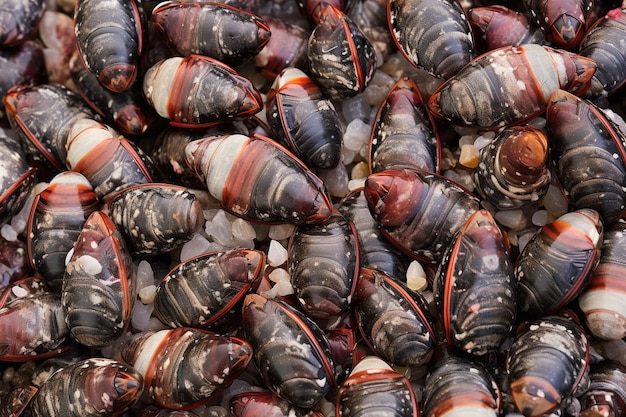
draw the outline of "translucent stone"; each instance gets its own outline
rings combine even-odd
[[[351,175],[350,178],[353,179],[366,179],[369,174],[369,167],[367,162],[363,161],[354,165],[351,171]]]
[[[413,260],[409,265],[406,274],[406,282],[408,287],[418,292],[424,291],[428,286],[428,282],[425,271],[422,266],[417,260]]]
[[[327,192],[333,197],[343,197],[348,190],[348,173],[344,164],[340,163],[338,166],[332,169],[320,170],[319,175],[326,187]]]
[[[236,218],[232,223],[232,235],[235,239],[240,241],[253,240],[256,236],[256,232],[254,228],[251,223],[241,218]]]
[[[9,224],[4,224],[0,229],[0,234],[5,240],[10,241],[16,241],[18,236],[18,234],[16,230]]]
[[[133,328],[139,331],[143,331],[147,328],[154,306],[153,304],[145,304],[138,300],[135,303],[133,310],[133,314],[131,320],[131,324]]]
[[[358,151],[369,143],[369,141],[371,130],[371,126],[365,123],[360,119],[354,119],[350,121],[346,128],[343,139],[343,145],[347,148],[351,150]]]
[[[210,242],[200,233],[195,233],[191,240],[187,242],[182,246],[180,256],[180,261],[182,262],[193,257],[200,255],[203,253],[207,252],[210,246]]]
[[[140,289],[147,286],[154,285],[155,281],[153,269],[149,262],[145,260],[141,260],[138,265],[137,270],[136,276],[137,280],[137,288]]]
[[[285,269],[281,268],[277,268],[270,273],[267,277],[276,284],[271,288],[276,296],[286,296],[294,293],[294,291],[290,281],[290,275]]]
[[[288,256],[288,252],[286,248],[282,246],[279,242],[275,240],[271,240],[269,246],[267,257],[268,264],[273,267],[277,267],[283,264],[287,261]]]
[[[513,229],[518,229],[522,227],[526,224],[526,220],[523,210],[502,210],[495,213],[495,219],[497,222],[505,227]]]
[[[549,218],[547,210],[539,210],[532,214],[532,223],[537,226],[541,226],[545,225],[548,221]]]
[[[478,167],[479,157],[479,150],[471,144],[466,144],[461,147],[461,153],[459,159],[459,163],[464,166],[472,169]]]
[[[345,100],[341,102],[341,110],[344,117],[348,121],[356,119],[368,120],[369,116],[370,108],[364,100],[361,94],[359,94],[354,97]]]
[[[138,294],[140,299],[143,304],[149,304],[153,303],[156,296],[156,286],[154,285],[150,285],[140,289]]]
[[[287,239],[292,235],[295,228],[295,226],[291,224],[276,224],[278,225],[273,225],[269,227],[268,238],[279,241]]]
[[[215,215],[211,221],[207,221],[205,225],[205,231],[208,236],[212,238],[218,243],[222,245],[227,247],[231,246],[233,242],[233,238],[231,230],[231,224],[224,211],[225,210],[219,210]]]
[[[548,212],[552,218],[556,218],[564,214],[568,211],[568,204],[566,199],[559,187],[551,184],[543,200],[543,205]]]

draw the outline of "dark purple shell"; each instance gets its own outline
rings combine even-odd
[[[479,200],[450,180],[435,174],[406,170],[389,170],[369,175],[365,183],[365,195],[374,218],[380,223],[382,234],[401,250],[411,256],[431,262],[436,262],[441,260],[446,249],[451,243],[468,218],[479,208]]]
[[[300,312],[280,301],[266,298],[257,294],[250,294],[245,297],[242,317],[243,328],[247,339],[253,347],[255,364],[268,388],[293,405],[299,407],[310,408],[318,404],[336,383],[334,365],[328,341],[319,327],[312,321]]]
[[[104,3],[98,0],[78,0],[74,11],[75,31],[78,49],[85,66],[98,77],[101,84],[112,91],[119,92],[125,91],[137,80],[139,59],[143,49],[143,35],[142,22],[143,14],[141,3],[135,0],[113,0]]]
[[[95,211],[88,218],[74,246],[72,254],[66,266],[62,289],[62,302],[66,316],[65,320],[74,339],[86,346],[103,347],[108,345],[120,336],[129,325],[134,304],[137,297],[136,269],[122,236],[112,221],[101,211]]]
[[[0,46],[3,50],[4,48],[17,45],[37,30],[37,26],[44,12],[44,0],[4,0],[0,8]]]
[[[393,0],[388,3],[387,13],[390,29],[398,48],[411,64],[426,71],[435,76],[448,79],[455,75],[459,70],[473,58],[473,46],[471,30],[462,8],[456,0]]]
[[[433,321],[428,310],[428,305],[421,295],[411,290],[405,285],[390,278],[377,271],[362,268],[357,283],[357,300],[356,309],[358,326],[364,339],[374,352],[389,363],[400,366],[419,366],[427,363],[431,356],[436,342]]]
[[[587,31],[587,18],[593,4],[593,0],[525,0],[524,4],[531,15],[546,33],[546,39],[557,47],[570,50],[576,49]]]
[[[18,86],[30,86],[45,83],[48,77],[47,76],[45,65],[43,47],[39,42],[32,40],[27,40],[20,43],[15,48],[0,48],[0,100],[3,100],[8,91],[13,87]],[[4,104],[0,102],[0,115],[4,115]]]
[[[284,69],[288,67],[294,67],[302,69],[306,69],[308,64],[308,59],[307,55],[308,47],[308,39],[310,32],[307,28],[299,25],[294,22],[289,22],[279,18],[268,16],[263,16],[263,18],[270,28],[271,36],[268,42],[265,46],[256,56],[254,62],[256,67],[261,69],[261,73],[271,81]]]
[[[26,243],[21,240],[16,240],[10,241],[0,236],[0,289],[11,283],[31,275],[34,273],[30,265]]]
[[[414,81],[408,77],[402,77],[392,88],[387,97],[381,104],[374,120],[370,140],[368,161],[371,172],[380,172],[390,169],[411,169],[439,173],[440,163],[440,144],[432,122],[421,97],[420,91]]]
[[[72,171],[65,171],[55,176],[44,190],[35,197],[27,226],[27,244],[30,261],[36,272],[55,287],[60,288],[65,270],[65,262],[67,254],[73,247],[89,215],[99,207],[99,202],[90,183],[83,175]]]
[[[239,319],[243,297],[257,286],[264,271],[266,260],[265,253],[257,250],[235,249],[227,252],[210,252],[187,260],[179,264],[168,273],[157,288],[156,297],[154,301],[154,314],[164,323],[171,327],[207,327],[215,329],[230,329]]]
[[[231,411],[235,417],[256,417],[261,415],[264,417],[282,417],[286,416],[295,417],[324,417],[320,412],[309,409],[304,409],[295,407],[285,400],[270,392],[260,391],[249,391],[236,394],[231,398],[229,403]]]
[[[328,220],[322,223],[300,225],[295,230],[288,245],[289,255],[289,271],[292,285],[294,289],[300,306],[310,318],[325,318],[337,317],[348,310],[351,305],[359,269],[359,255],[358,240],[354,226],[338,213],[330,216]]]
[[[623,416],[626,412],[626,368],[624,365],[608,360],[595,364],[591,364],[589,377],[590,381],[589,387],[579,398],[581,406],[581,417],[612,416]]]
[[[270,38],[270,29],[266,22],[259,16],[242,9],[216,2],[169,1],[160,4],[153,10],[151,20],[168,45],[177,55],[186,56],[192,54],[198,54],[210,57],[230,65],[239,65],[251,59],[266,45]]]
[[[582,209],[567,213],[542,227],[531,239],[521,252],[515,264],[515,276],[517,280],[517,290],[518,310],[521,316],[536,318],[546,314],[554,314],[579,294],[591,278],[591,274],[599,262],[603,238],[603,227],[597,212],[589,209]]]
[[[119,415],[131,407],[139,400],[144,388],[142,375],[137,372],[134,368],[123,363],[106,358],[92,358],[80,361],[61,369],[44,382],[32,399],[30,408],[34,417],[97,417],[105,415]]]
[[[550,97],[546,117],[551,149],[551,157],[554,163],[556,175],[575,209],[590,208],[599,212],[604,223],[608,224],[619,218],[626,203],[626,150],[625,145],[626,135],[605,116],[603,112],[587,101],[561,90],[557,90]]]
[[[370,42],[356,25],[341,11],[331,5],[327,5],[322,9],[318,22],[309,39],[308,46],[308,54],[309,68],[311,77],[327,96],[333,99],[343,99],[352,97],[364,90],[369,83],[376,66],[376,57],[375,52]]]
[[[516,282],[509,253],[508,242],[491,215],[485,210],[479,210],[470,217],[446,252],[444,259],[436,273],[433,288],[437,309],[442,320],[448,343],[474,355],[483,355],[497,350],[512,329],[516,313]]]
[[[589,344],[582,328],[571,320],[560,316],[547,316],[528,324],[516,338],[508,353],[507,368],[510,380],[510,393],[518,410],[527,417],[538,417],[555,410],[561,403],[565,397],[574,393],[583,379],[588,375]]]
[[[431,365],[425,381],[426,388],[421,412],[423,417],[442,417],[446,415],[455,415],[498,416],[501,408],[500,390],[493,376],[481,365],[464,356],[458,356],[448,355]]]
[[[37,180],[37,172],[35,168],[29,166],[24,153],[18,142],[12,138],[5,136],[0,136],[0,225],[7,223],[22,207],[35,184]]]

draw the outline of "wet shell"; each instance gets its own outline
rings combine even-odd
[[[9,121],[20,139],[28,158],[46,167],[59,172],[66,170],[66,145],[69,131],[74,122],[82,118],[95,118],[94,114],[78,94],[61,85],[55,84],[44,84],[31,87],[25,87],[14,90],[7,95],[4,101]]]
[[[587,101],[561,90],[557,90],[550,96],[549,105],[546,113],[547,127],[549,133],[552,157],[555,167],[555,172],[564,190],[568,195],[574,208],[590,208],[599,212],[604,223],[608,224],[619,218],[626,202],[626,149],[624,144],[626,140],[624,133],[605,116],[603,112]]]
[[[392,88],[387,97],[380,106],[373,123],[369,147],[369,161],[370,172],[380,172],[390,169],[401,169],[406,168],[438,173],[440,166],[440,144],[429,115],[422,100],[420,92],[414,81],[408,77],[402,77]]]
[[[377,270],[394,279],[402,282],[406,282],[406,272],[411,258],[402,253],[387,240],[380,231],[380,226],[372,216],[362,187],[347,193],[337,206],[338,210],[342,213],[345,219],[353,223],[357,232],[358,240],[360,266]]]
[[[409,62],[435,76],[448,79],[455,75],[459,70],[473,58],[473,44],[471,30],[462,8],[455,0],[391,0],[388,4],[387,14],[392,35],[399,49]]]
[[[95,347],[103,347],[108,345],[121,335],[130,322],[133,306],[137,297],[136,278],[136,268],[121,235],[111,220],[101,211],[95,211],[89,216],[76,242],[71,256],[65,270],[62,289],[62,301],[66,316],[65,320],[73,338],[83,345]]]
[[[161,407],[171,409],[192,409],[208,402],[240,376],[252,358],[252,347],[244,340],[197,329],[181,328],[140,333],[135,334],[124,340],[119,346],[119,354],[123,362],[130,364],[143,376],[145,386],[144,399],[154,402]]]
[[[55,292],[46,291],[38,292],[15,298],[5,303],[0,309],[0,361],[15,361],[22,362],[57,355],[67,349],[65,342],[69,339],[69,330],[65,324],[64,313],[61,302],[61,295]]]
[[[496,351],[511,331],[516,314],[516,283],[507,241],[491,215],[484,209],[476,212],[468,219],[453,243],[447,251],[443,261],[436,274],[433,290],[438,311],[442,319],[448,343],[474,355],[482,355]]]
[[[477,192],[484,198],[500,210],[518,208],[537,203],[546,195],[552,178],[551,172],[548,166],[550,154],[548,137],[542,132],[529,126],[508,128],[499,133],[491,143],[481,149],[479,155],[479,163],[474,173],[474,179],[477,186]]]
[[[194,194],[184,187],[162,183],[148,183],[129,187],[108,196],[104,202],[103,211],[108,215],[125,238],[132,255],[150,255],[166,253],[182,245],[191,239],[193,235],[204,223],[204,219],[201,206]]]
[[[572,1],[562,0],[525,0],[524,3],[527,9],[535,20],[545,30],[547,40],[557,47],[572,50],[578,47],[587,29],[587,17],[593,4],[593,0],[576,0]]]
[[[582,410],[581,417],[622,416],[626,413],[626,367],[617,363],[610,361],[604,361],[598,364],[592,364],[590,368],[590,384],[588,389],[579,398]]]
[[[426,389],[422,409],[422,417],[442,417],[448,415],[491,417],[499,416],[501,407],[500,390],[493,377],[483,366],[466,357],[449,355],[439,360],[430,367],[425,382]]]
[[[35,31],[44,11],[44,0],[4,0],[2,6],[0,6],[0,45],[3,49],[9,46],[15,46],[21,42]]]
[[[253,347],[255,364],[268,388],[296,407],[311,408],[318,404],[335,384],[334,366],[328,341],[319,327],[304,315],[281,301],[274,299],[269,299],[257,294],[250,294],[245,297],[242,318],[243,328],[247,339]]]
[[[175,126],[197,128],[220,122],[254,115],[264,106],[259,92],[250,81],[236,73],[233,69],[220,62],[201,55],[190,55],[184,58],[174,57],[160,61],[148,69],[143,80],[143,90],[148,102],[156,111],[161,116],[169,119],[171,124]]]
[[[209,193],[219,201],[224,208],[237,216],[252,221],[268,223],[296,223],[324,221],[330,214],[331,204],[324,190],[322,181],[309,170],[306,166],[279,144],[265,137],[258,135],[250,137],[238,134],[214,138],[210,138],[194,141],[188,144],[185,150],[188,163],[203,181]]]
[[[359,258],[358,239],[353,224],[349,222],[340,214],[336,213],[323,223],[299,225],[294,232],[288,245],[289,257],[289,271],[292,285],[294,289],[300,306],[309,317],[316,318],[326,318],[337,317],[348,310],[351,305],[359,269]]]
[[[411,367],[423,365],[429,361],[436,343],[433,322],[428,310],[428,305],[421,295],[411,290],[403,284],[373,270],[362,268],[357,283],[357,300],[356,309],[358,326],[366,342],[381,358],[394,365]]]
[[[617,340],[626,337],[626,223],[621,220],[605,228],[600,260],[591,277],[590,282],[577,299],[579,307],[583,311],[588,329],[595,337],[605,340]]]
[[[324,415],[319,412],[311,410],[296,408],[283,399],[270,392],[252,391],[239,393],[233,396],[230,401],[230,409],[235,417],[253,417],[261,415],[265,417],[282,417],[286,416],[295,417],[321,417]]]
[[[26,243],[21,240],[10,241],[0,236],[0,288],[3,288],[10,283],[26,277],[32,275],[34,271],[32,269],[29,262]]]
[[[364,90],[369,83],[376,66],[376,57],[375,52],[370,42],[356,25],[343,12],[331,5],[325,5],[320,14],[319,21],[310,36],[308,43],[308,56],[309,68],[311,77],[327,96],[333,99],[343,99],[352,97]]]
[[[0,397],[0,410],[3,410],[2,417],[12,417],[26,415],[24,411],[37,391],[38,387],[31,385],[21,386],[15,387],[8,393]]]
[[[308,166],[314,169],[332,169],[339,164],[341,157],[341,148],[343,136],[342,125],[338,114],[331,101],[323,97],[320,88],[302,71],[296,68],[287,68],[278,75],[267,95],[266,115],[269,126],[273,133],[273,137],[290,150]]]
[[[89,215],[98,208],[99,202],[90,183],[83,175],[72,171],[67,171],[56,175],[44,189],[34,199],[26,230],[28,231],[27,242],[28,251],[31,264],[40,275],[55,287],[60,288],[65,270],[65,261],[68,253],[74,245]]]
[[[411,256],[431,262],[441,261],[444,252],[468,218],[479,208],[478,200],[450,180],[432,173],[422,173],[406,170],[389,170],[369,175],[365,183],[365,194],[371,211],[375,219],[380,223],[382,234],[401,250]]]
[[[243,299],[258,284],[263,272],[266,257],[264,253],[256,250],[237,249],[227,252],[210,252],[187,260],[173,268],[164,278],[157,288],[156,297],[154,301],[154,314],[164,323],[171,327],[195,327],[228,328],[238,321]]]
[[[580,382],[588,375],[589,345],[583,329],[571,320],[558,316],[547,316],[529,324],[516,338],[509,351],[507,366],[510,379],[510,392],[518,410],[527,417],[537,417],[555,410],[566,396],[574,393],[579,387]]]
[[[271,32],[271,36],[268,42],[265,46],[255,57],[254,62],[256,67],[260,68],[263,75],[271,81],[284,69],[290,67],[294,67],[302,69],[306,69],[308,64],[308,59],[307,54],[310,31],[305,28],[293,23],[269,16],[263,16],[264,21],[268,24]]]
[[[78,0],[74,11],[75,31],[78,49],[85,66],[98,77],[101,84],[112,91],[119,92],[126,91],[137,79],[139,58],[143,49],[143,37],[141,4],[135,0],[108,0],[104,2],[97,0]]]
[[[159,4],[152,12],[151,21],[162,35],[168,45],[177,55],[186,56],[192,54],[197,54],[207,56],[223,62],[228,65],[238,65],[252,58],[266,45],[270,38],[270,29],[267,23],[259,16],[242,9],[220,3],[206,2],[170,1]]]
[[[473,126],[479,128],[494,129],[524,122],[545,111],[551,93],[560,88],[581,95],[588,87],[597,66],[591,59],[568,53],[568,52],[534,44],[527,44],[519,47],[506,46],[486,53],[476,58],[467,65],[454,77],[443,83],[431,96],[428,103],[429,110],[435,115],[456,124]]]
[[[518,310],[520,315],[535,318],[545,314],[554,314],[578,295],[589,281],[591,274],[599,262],[603,238],[603,226],[596,211],[588,209],[582,209],[567,213],[542,227],[531,239],[521,252],[515,264],[515,274],[518,292]]]
[[[18,142],[12,138],[0,135],[0,225],[7,223],[22,207],[34,186],[37,180],[37,173],[36,169],[29,166],[24,153]]]
[[[135,369],[122,363],[106,358],[93,358],[80,361],[61,369],[50,377],[39,389],[33,398],[30,407],[34,417],[96,417],[106,415],[120,415],[138,401],[143,390],[143,378]]]
[[[367,356],[358,363],[347,380],[340,385],[336,401],[336,417],[353,417],[369,415],[379,415],[403,417],[418,417],[420,413],[415,393],[408,379],[395,371],[385,362],[378,357]]]
[[[134,185],[153,182],[155,169],[153,162],[140,148],[126,138],[122,137],[108,126],[92,119],[85,118],[75,122],[69,132],[67,142],[67,164],[71,170],[81,173],[90,181],[98,198],[104,199],[109,195]]]
[[[43,46],[38,42],[33,40],[27,40],[22,42],[17,46],[13,48],[0,48],[0,100],[4,100],[5,96],[10,89],[15,86],[31,86],[45,83],[47,79],[47,75],[45,65]],[[4,117],[4,103],[0,103],[0,116]]]

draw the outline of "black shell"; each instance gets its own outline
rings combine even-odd
[[[250,294],[245,297],[242,318],[243,328],[247,339],[253,347],[255,363],[266,385],[279,396],[297,407],[310,408],[318,404],[336,383],[333,361],[328,341],[319,327],[304,315],[281,301],[274,299],[269,299],[257,294]]]
[[[36,169],[29,166],[24,153],[18,142],[12,138],[0,135],[0,225],[7,223],[22,207],[35,184],[37,180],[37,173]]]
[[[599,261],[603,238],[603,227],[597,212],[589,209],[583,209],[567,213],[541,227],[523,249],[515,263],[515,275],[517,282],[518,311],[521,316],[536,318],[546,314],[554,314],[577,296],[588,282]]]
[[[15,86],[31,86],[45,83],[48,78],[45,66],[43,47],[39,42],[32,40],[27,40],[19,43],[15,48],[0,48],[0,100],[3,100],[8,91]],[[4,103],[0,103],[0,116],[4,117]]]
[[[0,8],[0,12],[2,19],[0,26],[0,46],[3,50],[7,47],[17,45],[37,30],[37,26],[43,14],[45,8],[44,4],[44,0],[4,0]]]
[[[300,306],[310,318],[326,318],[337,317],[348,310],[351,305],[359,269],[359,256],[358,239],[353,224],[347,221],[341,214],[337,213],[322,223],[301,225],[296,228],[291,238],[288,246],[289,256],[289,271],[292,285],[294,289]]]
[[[571,50],[577,49],[587,30],[587,19],[592,6],[594,2],[593,0],[524,0],[524,4],[526,9],[546,33],[546,39],[556,47]]]
[[[491,215],[485,210],[479,210],[469,218],[446,253],[444,259],[436,273],[433,288],[437,309],[442,320],[448,343],[472,354],[483,355],[496,350],[510,333],[516,314],[516,283],[507,241]]]
[[[66,266],[62,288],[62,302],[66,316],[65,320],[73,338],[83,345],[95,347],[103,347],[108,345],[121,335],[129,325],[134,304],[137,297],[136,269],[122,236],[113,223],[102,211],[94,211],[87,220],[74,246],[72,254]]]
[[[358,326],[364,339],[376,354],[392,364],[402,366],[419,366],[428,362],[432,354],[436,342],[433,321],[428,310],[427,302],[420,294],[411,290],[405,285],[390,278],[377,271],[361,268],[357,284],[357,300],[356,309]]]
[[[174,267],[163,279],[157,289],[154,305],[154,314],[164,323],[171,327],[209,327],[215,329],[232,327],[239,319],[243,297],[257,286],[262,275],[266,257],[264,252],[256,250],[237,249],[225,252],[210,252],[187,260]]]
[[[397,46],[410,63],[438,77],[448,79],[455,75],[459,70],[473,58],[473,44],[471,30],[462,8],[456,0],[390,0],[387,11],[390,29]]]
[[[235,394],[231,399],[229,403],[231,411],[235,417],[253,417],[261,415],[265,417],[282,417],[286,416],[295,417],[324,417],[321,413],[317,411],[295,407],[283,399],[271,392],[259,391],[248,391]]]
[[[546,117],[551,149],[551,156],[554,162],[555,172],[564,190],[568,195],[574,208],[590,208],[599,212],[603,221],[608,224],[619,218],[626,202],[626,150],[625,145],[626,135],[605,116],[603,112],[587,101],[561,90],[557,90],[550,97]]]
[[[589,387],[579,398],[581,406],[581,417],[590,417],[606,415],[609,416],[623,416],[626,412],[626,368],[624,365],[608,360],[595,364],[591,364],[589,377],[590,381]]]
[[[510,392],[519,411],[527,417],[540,416],[556,409],[566,396],[573,394],[588,374],[589,345],[583,329],[572,320],[559,316],[546,316],[541,319],[530,323],[518,334],[509,351],[507,362],[507,368],[510,380]]]

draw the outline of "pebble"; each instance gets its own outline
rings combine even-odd
[[[286,262],[288,258],[288,252],[286,248],[276,240],[271,240],[269,246],[267,257],[267,261],[270,266],[275,267],[280,266]]]

